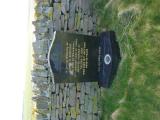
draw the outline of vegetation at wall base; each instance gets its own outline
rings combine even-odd
[[[93,5],[96,11],[98,18],[98,25],[97,30],[100,31],[104,28],[108,30],[114,30],[117,35],[117,40],[120,46],[121,54],[122,59],[118,70],[117,75],[113,83],[111,88],[107,89],[106,90],[102,98],[102,102],[101,103],[103,111],[102,114],[102,120],[160,120],[160,33],[160,10],[159,8],[160,4],[160,0],[96,0],[98,1],[93,1]]]

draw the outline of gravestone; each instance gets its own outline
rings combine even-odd
[[[119,51],[118,44],[116,41],[115,33],[113,31],[103,32],[99,34],[101,35],[96,36],[77,34],[79,33],[56,32],[55,30],[54,35],[48,54],[49,67],[54,78],[54,82],[57,83],[69,83],[90,82],[98,82],[101,87],[109,87],[111,84],[120,60],[120,55]]]
[[[53,75],[50,71],[50,68],[48,62],[48,51],[51,45],[54,31],[64,32],[75,33],[83,35],[90,35],[97,36],[96,27],[96,20],[97,20],[91,5],[91,0],[35,0],[36,2],[35,13],[36,17],[35,21],[32,22],[35,27],[35,42],[33,42],[33,48],[34,52],[33,56],[34,60],[34,65],[32,73],[32,81],[36,84],[48,84],[48,91],[47,97],[44,93],[36,96],[34,95],[32,99],[36,102],[40,101],[44,101],[45,104],[51,103],[51,106],[47,106],[50,108],[49,111],[51,120],[100,120],[101,114],[101,109],[99,101],[101,95],[104,89],[100,87],[98,82],[93,79],[91,80],[92,82],[81,79],[83,81],[76,83],[71,82],[69,83],[66,82],[62,83],[58,82],[54,79]],[[105,61],[106,64],[110,63],[110,57],[106,56]],[[46,107],[45,105],[42,107]]]

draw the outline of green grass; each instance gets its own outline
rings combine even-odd
[[[160,33],[160,10],[159,8],[160,4],[160,0],[114,0],[108,5],[109,0],[100,0],[96,1],[93,1],[93,4],[99,19],[98,20],[98,25],[97,30],[100,31],[104,28],[108,30],[114,30],[117,35],[117,40],[119,44],[122,58],[116,77],[112,85],[112,87],[106,90],[103,97],[101,102],[103,111],[102,116],[102,120],[159,120],[160,118]]]

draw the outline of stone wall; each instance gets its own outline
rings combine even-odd
[[[55,84],[53,79],[51,77],[48,65],[47,58],[48,51],[50,44],[52,40],[54,30],[55,31],[64,31],[82,34],[91,35],[96,35],[96,17],[93,12],[91,5],[90,0],[36,0],[36,5],[35,10],[36,20],[32,22],[35,27],[35,34],[36,40],[33,44],[33,48],[34,52],[33,56],[34,58],[34,65],[32,73],[32,80],[34,88],[34,95],[32,99],[37,103],[37,109],[39,114],[46,114],[40,116],[46,116],[52,120],[99,120],[101,111],[100,106],[98,102],[101,95],[101,89],[99,87],[97,82],[73,83],[67,83]],[[48,104],[46,105],[43,104]]]

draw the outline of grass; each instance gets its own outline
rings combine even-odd
[[[160,119],[160,48],[160,10],[159,8],[160,4],[160,0],[99,0],[97,1],[93,1],[93,5],[95,9],[96,13],[98,17],[98,25],[97,30],[100,31],[104,28],[108,30],[114,30],[117,35],[117,40],[119,44],[122,58],[116,77],[112,85],[112,87],[106,90],[103,97],[101,102],[103,111],[102,116],[102,120],[156,120]]]

